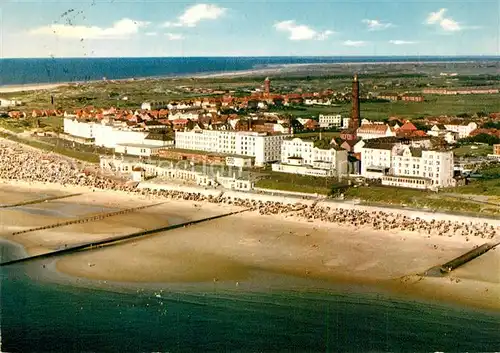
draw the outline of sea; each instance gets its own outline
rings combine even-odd
[[[346,285],[324,286],[306,283],[288,278],[284,283],[296,283],[295,286],[266,285],[255,287],[228,288],[222,284],[187,288],[173,286],[160,291],[153,285],[141,289],[107,285],[96,286],[75,284],[45,278],[44,271],[51,271],[36,262],[0,267],[0,352],[433,352],[498,351],[500,347],[500,313],[401,297],[376,290]],[[5,261],[24,256],[22,249],[13,244],[0,241],[0,260]]]
[[[125,58],[44,58],[22,59],[0,59],[0,86],[68,82],[81,82],[108,79],[117,79],[182,76],[205,73],[220,73],[265,68],[278,65],[321,63],[356,63],[367,62],[371,63],[392,62],[460,62],[487,61],[498,62],[500,58],[496,56],[483,56],[479,57],[467,56],[459,57],[409,56],[404,57],[394,56],[342,56],[340,57],[189,57]]]

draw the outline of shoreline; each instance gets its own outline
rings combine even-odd
[[[270,75],[278,73],[283,70],[285,74],[292,73],[297,69],[317,66],[321,67],[328,66],[335,66],[386,65],[404,65],[447,64],[453,63],[460,64],[479,62],[485,60],[494,60],[496,57],[478,58],[472,58],[468,60],[461,57],[454,61],[452,57],[447,60],[422,60],[400,61],[395,60],[379,61],[356,61],[334,62],[301,63],[281,64],[269,64],[262,67],[247,69],[227,71],[222,71],[176,74],[157,75],[141,77],[133,76],[122,78],[108,78],[106,81],[97,79],[86,81],[77,81],[45,82],[41,83],[33,82],[22,84],[18,84],[0,85],[0,93],[12,93],[28,91],[45,90],[50,90],[64,86],[75,85],[82,85],[109,82],[119,82],[152,80],[197,79],[224,78],[235,78],[249,76]]]
[[[498,251],[474,265],[480,270],[457,269],[450,278],[460,278],[460,283],[444,278],[420,278],[414,273],[460,254],[474,244],[465,244],[460,238],[440,237],[428,240],[420,235],[399,231],[382,232],[360,227],[354,228],[319,221],[312,224],[295,216],[279,215],[262,215],[252,212],[195,226],[169,231],[168,236],[160,235],[90,252],[77,253],[70,256],[47,260],[55,263],[54,267],[57,272],[75,279],[84,279],[95,284],[131,282],[138,286],[183,286],[191,284],[208,288],[213,285],[212,278],[217,278],[217,282],[230,288],[240,282],[242,287],[257,280],[252,276],[253,270],[271,275],[315,280],[329,284],[364,285],[411,297],[427,299],[444,303],[453,303],[491,310],[499,310],[500,278],[478,278],[477,272],[490,270],[500,257]],[[30,254],[49,251],[59,243],[75,241],[82,237],[104,237],[109,231],[128,232],[139,226],[135,222],[142,218],[145,227],[149,229],[158,215],[176,212],[197,217],[199,212],[219,212],[221,205],[199,202],[180,200],[167,200],[167,205],[149,213],[136,215],[127,221],[123,216],[99,223],[32,233],[27,237],[12,238],[6,234],[1,237],[20,245]],[[127,207],[132,204],[158,202],[156,197],[147,197],[120,191],[92,191],[87,188],[87,194],[61,203],[120,205]],[[56,184],[40,185],[34,183],[23,187],[29,190],[50,192],[58,188]],[[16,223],[15,211],[0,211],[0,220],[10,216],[16,228],[25,228],[21,223]],[[0,183],[0,188],[9,185],[23,189],[22,182]],[[35,221],[46,223],[42,216],[26,220],[31,227]],[[438,244],[440,250],[431,250],[429,242]],[[58,190],[72,192],[74,187],[66,186]],[[44,203],[41,207],[47,207],[52,203]],[[48,245],[40,247],[40,241]],[[389,251],[398,251],[390,256]]]
[[[453,272],[451,276],[437,279],[415,275],[448,261],[500,236],[500,220],[492,227],[492,220],[470,219],[432,213],[378,208],[360,205],[299,199],[281,195],[252,194],[226,190],[220,192],[185,189],[158,191],[136,188],[97,174],[87,175],[81,173],[88,165],[84,163],[73,164],[72,160],[41,152],[6,141],[0,151],[4,168],[0,170],[0,194],[3,199],[21,203],[37,194],[63,193],[80,195],[24,207],[0,209],[0,236],[23,244],[30,254],[38,254],[146,230],[165,227],[172,219],[199,220],[247,208],[248,212],[237,214],[127,242],[86,252],[75,253],[58,259],[58,269],[73,276],[121,282],[184,282],[219,283],[226,280],[245,283],[253,270],[334,282],[343,281],[349,283],[366,282],[416,294],[420,293],[447,301],[462,302],[472,306],[500,308],[500,273],[491,270],[500,267],[500,251],[493,250]],[[106,209],[122,210],[152,204],[156,206],[129,213],[103,218],[90,222],[77,222],[54,228],[45,226],[104,213]],[[43,229],[15,234],[11,233],[40,227]]]

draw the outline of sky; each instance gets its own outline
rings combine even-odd
[[[368,1],[352,0],[263,0],[245,1],[241,0],[200,2],[179,0],[0,0],[0,58],[56,57],[152,57],[207,56],[396,56],[433,55],[444,56],[479,55],[500,55],[500,0],[372,0]]]

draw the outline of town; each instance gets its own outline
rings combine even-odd
[[[8,109],[4,114],[4,120],[14,121],[35,120],[33,129],[16,134],[42,146],[58,146],[64,152],[80,152],[98,163],[102,172],[114,174],[140,187],[171,188],[170,183],[240,191],[280,193],[308,197],[324,194],[342,197],[348,188],[406,188],[436,192],[468,185],[484,166],[494,169],[500,159],[500,113],[492,112],[461,116],[441,116],[423,119],[407,119],[391,115],[382,121],[364,118],[363,110],[364,102],[386,102],[403,101],[409,104],[422,104],[429,95],[498,95],[498,89],[425,89],[420,93],[384,93],[362,92],[362,76],[353,75],[349,89],[339,92],[329,89],[310,92],[285,92],[273,90],[272,78],[268,77],[247,95],[234,95],[225,90],[212,90],[183,87],[188,92],[207,96],[161,101],[144,101],[136,109],[84,107],[73,111],[58,109],[38,109],[23,111],[23,101],[2,99],[2,106]],[[287,110],[303,106],[324,109],[313,117],[298,117]],[[346,113],[328,113],[328,107],[336,107],[340,102],[351,105]],[[49,119],[63,124],[59,129],[42,128]],[[3,128],[4,136],[13,136],[13,131]],[[468,151],[457,156],[455,151]],[[475,151],[488,151],[476,156]]]

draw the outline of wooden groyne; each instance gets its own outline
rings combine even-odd
[[[101,248],[105,246],[111,246],[131,240],[152,235],[171,230],[201,223],[249,211],[249,209],[242,210],[224,214],[187,222],[138,232],[121,236],[112,237],[97,241],[75,246],[43,254],[27,257],[20,259],[0,263],[0,267],[16,264],[53,257],[60,256],[83,251],[89,251]]]
[[[486,243],[476,248],[471,250],[464,254],[444,264],[439,267],[441,274],[445,274],[449,273],[459,267],[482,255],[500,244],[500,242],[495,243]]]
[[[75,193],[77,194],[73,194],[58,196],[49,197],[40,199],[31,200],[13,204],[4,205],[0,205],[0,208],[10,208],[29,205],[34,204],[62,199],[82,195],[82,193]]]
[[[121,215],[152,207],[160,205],[166,203],[164,202],[154,204],[141,206],[112,212],[99,214],[78,219],[74,220],[70,220],[63,222],[59,222],[54,224],[32,228],[11,233],[12,235],[16,235],[42,230],[51,229],[64,226],[75,224],[80,224],[89,222],[94,221],[98,221],[112,216]]]

